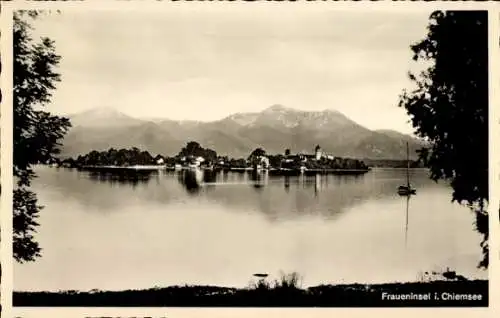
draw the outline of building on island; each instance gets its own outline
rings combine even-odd
[[[153,158],[154,162],[158,165],[162,165],[165,164],[166,160],[166,158],[159,154],[157,155]]]
[[[321,147],[318,144],[315,148],[315,158],[317,161],[321,159],[323,155]]]
[[[295,155],[285,155],[281,162],[283,167],[288,167],[300,164],[304,167],[306,162],[310,162],[321,161],[322,159],[326,159],[330,161],[334,161],[336,157],[332,155],[325,153],[319,145],[316,145],[312,154],[307,154],[299,153]]]
[[[256,156],[252,161],[254,168],[259,169],[266,169],[270,168],[270,161],[268,157],[264,156]]]
[[[299,155],[303,162],[312,161],[318,161],[322,159],[324,157],[326,157],[326,155],[322,150],[322,148],[318,145],[317,145],[314,150],[314,153],[312,154],[299,154]]]
[[[260,159],[260,164],[263,169],[268,169],[270,166],[270,161],[268,157],[262,156]]]
[[[185,156],[180,159],[184,166],[195,167],[200,167],[201,164],[205,162],[205,161],[204,157],[200,156],[193,156],[189,155],[191,156]]]
[[[205,163],[205,159],[203,157],[199,156],[198,157],[194,157],[191,159],[190,166],[199,167],[200,167],[200,166],[204,161]]]

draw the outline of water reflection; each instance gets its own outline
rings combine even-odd
[[[132,175],[112,175],[41,167],[35,171],[39,177],[34,180],[33,187],[45,209],[41,216],[38,237],[45,252],[40,262],[16,266],[16,289],[40,289],[45,290],[97,288],[106,289],[149,288],[156,284],[169,285],[189,283],[240,286],[247,284],[249,275],[262,271],[273,273],[298,271],[306,277],[305,285],[339,282],[384,282],[413,280],[418,271],[449,266],[460,272],[475,275],[480,252],[478,246],[481,239],[472,229],[472,217],[466,208],[450,203],[451,189],[428,179],[427,171],[414,171],[412,181],[419,190],[418,195],[410,198],[397,196],[397,187],[406,179],[405,170],[374,170],[362,176],[311,175],[291,176],[194,170],[169,172],[136,172]],[[132,273],[134,280],[122,280]],[[220,271],[229,266],[232,271]]]
[[[405,247],[407,247],[408,237],[408,230],[409,212],[409,208],[410,196],[407,196],[406,199],[405,224]]]
[[[356,204],[360,204],[374,197],[381,198],[388,196],[395,197],[395,186],[381,186],[375,182],[370,184],[372,180],[363,176],[331,175],[324,175],[318,174],[314,175],[282,176],[271,176],[265,171],[218,172],[197,169],[182,172],[178,179],[182,187],[191,195],[195,194],[207,197],[207,189],[218,189],[210,194],[210,198],[228,205],[240,208],[254,208],[258,206],[259,210],[273,220],[279,215],[298,215],[316,213],[322,214],[329,218],[335,217],[345,209]],[[241,185],[246,185],[253,189],[256,196],[246,194]],[[283,191],[278,191],[280,183]],[[291,178],[295,180],[292,184]]]
[[[212,183],[216,182],[217,173],[213,170],[204,170],[206,171],[202,171],[203,175],[203,182],[206,183]]]
[[[88,178],[93,181],[103,184],[108,183],[112,185],[130,185],[134,188],[141,184],[146,184],[150,181],[152,176],[158,174],[153,171],[130,171],[124,170],[122,171],[92,171],[88,172]]]
[[[288,194],[289,193],[290,187],[290,178],[289,176],[285,176],[284,179],[284,184],[285,190]]]
[[[85,205],[95,205],[100,209],[111,207],[114,202],[122,201],[124,197],[134,197],[144,202],[155,202],[165,206],[181,201],[185,201],[185,197],[197,196],[204,201],[215,202],[236,212],[249,209],[262,212],[270,220],[295,218],[313,214],[320,215],[329,219],[336,218],[345,211],[355,206],[371,200],[399,200],[395,190],[404,176],[398,171],[375,170],[360,176],[338,175],[319,175],[275,176],[263,171],[251,171],[229,172],[195,169],[171,172],[163,171],[95,172],[48,169],[39,171],[41,178],[59,189],[63,189],[65,196],[73,197]],[[427,172],[423,171],[414,177],[416,186],[428,189],[437,188],[443,190],[442,185],[437,185],[427,179]],[[89,184],[85,180],[108,187],[98,187]],[[114,185],[118,185],[122,191],[113,190]],[[149,182],[154,179],[154,183]]]
[[[329,183],[333,182],[337,185],[344,186],[350,184],[362,183],[363,179],[359,176],[332,176],[319,174],[313,175],[301,175],[292,177],[287,175],[283,176],[270,176],[267,171],[260,171],[226,172],[222,171],[216,172],[212,170],[191,169],[178,172],[177,179],[182,186],[189,194],[201,193],[200,189],[213,188],[219,185],[230,184],[247,184],[258,193],[272,183],[273,187],[282,179],[285,192],[290,194],[291,183],[290,179],[294,178],[297,189],[310,189],[316,198],[321,192],[327,190]],[[392,196],[393,191],[389,192]]]
[[[198,194],[201,188],[201,184],[204,180],[204,176],[202,171],[198,169],[193,169],[191,170],[185,170],[180,173],[178,178],[181,183],[185,186],[185,188],[189,194]]]
[[[254,189],[258,191],[263,189],[267,184],[269,180],[269,176],[268,171],[262,171],[254,170],[250,172],[252,184],[251,185]]]

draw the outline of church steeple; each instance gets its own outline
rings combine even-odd
[[[316,160],[320,160],[322,156],[322,153],[321,148],[318,144],[315,148],[315,156]]]

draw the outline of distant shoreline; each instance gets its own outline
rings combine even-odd
[[[106,170],[113,171],[162,171],[160,170],[169,171],[176,171],[195,170],[210,171],[247,172],[251,172],[256,169],[250,167],[244,168],[235,167],[231,168],[226,167],[222,168],[218,167],[217,168],[197,167],[199,168],[185,167],[177,168],[164,165],[145,165],[123,166],[111,166],[107,165],[99,166],[91,166],[71,167],[59,166],[53,165],[52,167],[67,169],[76,169],[84,171],[99,171],[106,172]],[[373,170],[405,170],[408,168],[402,167],[374,166],[376,167],[369,167],[366,169],[310,169],[304,170],[304,174],[319,174],[323,173],[328,174],[340,174],[338,175],[347,174],[358,175],[366,173]],[[297,169],[284,169],[282,168],[278,169],[272,168],[270,169],[258,169],[259,172],[267,171],[272,175],[300,175],[301,171]],[[430,168],[422,167],[411,167],[410,170],[427,170]],[[50,164],[41,164],[38,166],[51,166]]]
[[[205,171],[212,171],[217,172],[221,171],[228,172],[267,172],[271,175],[298,175],[303,174],[307,175],[312,174],[325,174],[348,175],[360,175],[369,172],[372,168],[362,169],[307,169],[303,170],[295,169],[273,168],[267,169],[255,169],[250,167],[246,168],[228,167],[218,167],[214,168],[202,167],[185,167],[177,168],[164,165],[144,165],[122,166],[117,166],[104,165],[100,166],[83,166],[73,167],[55,166],[59,168],[76,169],[84,171],[118,172],[119,171],[135,172],[146,171],[185,171],[183,170],[192,171],[196,170]]]

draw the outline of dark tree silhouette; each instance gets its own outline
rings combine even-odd
[[[253,150],[251,154],[249,155],[248,160],[250,164],[250,165],[254,166],[259,164],[261,159],[260,158],[266,155],[266,153],[264,149],[260,148],[255,148],[257,149]]]
[[[183,156],[192,156],[196,157],[200,156],[204,158],[207,162],[215,162],[217,159],[217,154],[214,150],[207,148],[203,148],[199,143],[194,141],[191,141],[187,143],[187,145],[183,148],[182,148],[178,155],[178,156],[182,157]]]
[[[430,66],[419,74],[409,74],[410,79],[417,84],[417,88],[410,92],[404,91],[399,104],[406,109],[416,130],[416,134],[430,142],[430,147],[419,152],[419,156],[429,168],[433,180],[445,179],[450,180],[453,190],[452,201],[469,205],[477,214],[476,229],[485,236],[482,246],[485,257],[479,266],[487,268],[488,264],[488,218],[486,208],[488,201],[488,19],[488,11],[436,11],[430,16],[427,37],[410,47],[414,55],[413,60],[421,62],[430,62]]]
[[[179,154],[179,155],[188,156],[196,156],[201,155],[201,153],[203,148],[201,146],[198,142],[191,141],[187,143],[186,147],[182,148],[182,149]]]
[[[29,20],[37,17],[37,13],[33,11],[19,11],[14,13],[13,36],[13,50],[14,60],[13,64],[14,96],[13,123],[13,173],[16,180],[13,196],[13,255],[16,261],[20,262],[31,261],[40,256],[41,249],[33,237],[38,225],[36,221],[41,207],[37,202],[36,194],[29,190],[31,181],[35,176],[32,165],[38,163],[54,160],[54,156],[59,153],[59,142],[71,125],[68,119],[55,116],[39,109],[50,102],[51,93],[55,88],[55,83],[60,81],[60,75],[54,71],[61,58],[55,52],[54,42],[47,38],[42,38],[37,42],[31,37]]]
[[[258,148],[254,150],[253,150],[249,157],[249,159],[261,156],[265,156],[266,154],[265,150],[262,149],[262,148]]]
[[[148,165],[155,164],[155,158],[147,151],[142,151],[134,146],[132,149],[121,149],[117,150],[112,148],[106,151],[99,152],[94,150],[85,155],[79,155],[77,159],[74,162],[79,166],[86,166],[113,165],[117,166],[140,165]],[[162,156],[158,155],[157,158]]]
[[[285,152],[285,156],[289,156],[291,152],[290,149],[286,149]]]

